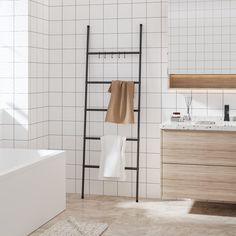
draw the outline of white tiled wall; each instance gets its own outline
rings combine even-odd
[[[81,0],[73,1],[63,0],[65,1],[51,1],[50,12],[50,51],[49,112],[49,125],[50,135],[49,144],[50,148],[63,149],[68,150],[67,169],[67,191],[72,192],[81,192],[81,184],[82,146],[83,124],[85,65],[86,33],[87,24],[91,26],[91,37],[90,46],[91,50],[138,50],[139,40],[139,24],[142,23],[144,31],[143,38],[142,91],[141,145],[140,160],[140,193],[142,197],[160,197],[160,152],[159,125],[161,121],[161,90],[162,78],[166,76],[167,66],[167,2],[158,0],[147,1],[141,0],[127,0],[123,1],[113,0],[96,0],[85,1]],[[119,57],[91,57],[89,70],[90,80],[110,80],[114,79],[131,80],[137,80],[138,70],[137,56]],[[122,196],[135,196],[135,172],[127,171],[128,177],[126,182],[98,181],[98,172],[96,168],[86,171],[86,193]],[[88,134],[92,136],[101,136],[105,134],[119,134],[129,137],[136,137],[136,125],[115,125],[103,122],[105,113],[89,113]],[[89,105],[96,107],[107,107],[109,96],[107,92],[108,86],[99,85],[90,87]],[[94,164],[99,164],[99,152],[100,148],[99,141],[88,141],[87,163]],[[136,166],[136,144],[127,144],[127,165]]]
[[[0,88],[1,110],[1,124],[0,122],[1,132],[2,146],[7,147],[37,147],[36,143],[39,143],[38,147],[47,147],[47,141],[48,133],[48,129],[45,123],[48,124],[48,59],[48,5],[45,0],[2,0],[0,3],[0,16],[1,20],[0,27],[0,76],[1,84]]]
[[[2,118],[1,122],[2,136],[2,146],[21,146],[22,142],[24,143],[28,138],[28,90],[23,88],[28,86],[28,65],[27,61],[28,55],[28,3],[24,0],[16,1],[4,0],[0,2],[0,35],[1,33],[0,42],[0,78],[1,82],[0,91],[1,108]],[[25,11],[21,10],[25,8]]]
[[[49,85],[49,20],[49,8],[48,1],[42,0],[30,0],[29,3],[29,44],[29,90],[30,122],[29,147],[34,148],[48,148],[48,138],[49,124],[48,120],[49,112],[49,95],[48,91]]]
[[[236,2],[232,0],[210,0],[204,1],[194,0],[188,1],[190,0],[170,0],[169,15],[170,15],[169,28],[170,35],[169,40],[170,50],[169,59],[170,63],[169,69],[171,73],[235,73],[236,69],[236,56],[235,52],[236,48],[235,39],[236,22],[234,16],[236,12]]]
[[[176,110],[185,111],[184,93],[193,94],[192,115],[222,115],[222,106],[226,103],[231,105],[231,114],[236,114],[235,95],[234,91],[212,90],[196,90],[177,91],[168,89],[167,68],[168,63],[167,54],[168,41],[167,32],[168,28],[167,19],[167,0],[50,0],[50,4],[43,0],[19,1],[1,0],[0,5],[1,19],[4,24],[0,24],[0,77],[1,81],[0,92],[2,107],[2,121],[0,126],[2,133],[0,140],[5,146],[61,149],[67,150],[67,192],[81,192],[82,143],[83,127],[86,25],[91,25],[91,37],[90,46],[91,50],[137,50],[139,25],[141,22],[144,28],[143,41],[142,86],[141,144],[140,157],[140,196],[145,197],[160,197],[160,148],[159,125],[161,121],[169,118],[170,113]],[[119,57],[108,57],[93,57],[90,62],[89,73],[91,80],[109,80],[114,79],[137,80],[137,57]],[[98,181],[97,170],[91,169],[86,172],[86,193],[122,196],[135,196],[135,172],[127,171],[128,177],[126,182]],[[129,137],[136,137],[136,128],[132,125],[116,125],[103,123],[105,114],[101,113],[89,114],[88,135],[120,134]],[[89,100],[89,106],[106,107],[109,101],[108,86],[91,86]],[[87,159],[89,164],[98,164],[100,146],[98,141],[90,141],[88,145]],[[127,165],[135,166],[136,160],[136,144],[128,144],[127,151]]]
[[[170,74],[177,73],[208,73],[225,74],[235,73],[236,69],[235,58],[235,51],[236,43],[234,34],[236,25],[234,16],[236,11],[236,2],[232,0],[209,0],[205,1],[191,0],[170,0],[169,3],[169,57],[168,70]],[[222,117],[224,104],[230,104],[230,115],[235,117],[236,113],[235,107],[236,95],[235,90],[185,90],[181,91],[171,90],[167,89],[168,80],[164,78],[162,89],[162,112],[163,120],[168,119],[172,111],[175,110],[186,113],[186,109],[184,98],[185,94],[192,94],[193,100],[191,112],[193,116],[203,116]]]

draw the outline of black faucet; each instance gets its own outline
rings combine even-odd
[[[225,105],[224,108],[224,121],[230,121],[229,112],[229,105]]]

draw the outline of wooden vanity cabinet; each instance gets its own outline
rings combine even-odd
[[[199,200],[236,202],[236,132],[226,131],[200,131],[166,130],[162,130],[162,142],[161,146],[162,158],[162,199],[176,199],[187,198]]]

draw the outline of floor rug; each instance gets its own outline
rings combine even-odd
[[[51,227],[39,236],[98,236],[102,235],[105,230],[106,230],[108,226],[107,224],[99,223],[92,223],[78,222],[75,218],[71,217],[69,219],[60,221]]]

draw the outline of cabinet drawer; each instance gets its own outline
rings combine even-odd
[[[189,198],[203,200],[226,201],[236,201],[236,167],[207,166],[189,165],[167,164],[163,164],[162,194],[163,198]]]
[[[202,150],[176,149],[164,149],[162,150],[163,160],[162,158],[163,163],[167,163],[186,164],[209,165],[229,166],[236,167],[236,152],[220,151],[211,150],[211,151],[206,150]]]
[[[228,183],[221,183],[202,181],[177,180],[173,180],[163,179],[162,198],[165,199],[176,199],[187,198],[199,200],[223,201],[234,202],[236,202],[236,184],[234,183],[226,184]]]
[[[236,167],[211,166],[191,165],[168,164],[163,164],[163,170],[162,176],[163,174],[163,179],[176,180],[182,180],[210,182],[225,183],[236,183]]]
[[[162,133],[163,142],[162,147],[164,149],[172,149],[177,150],[175,149],[190,150],[200,150],[219,151],[236,152],[236,132],[225,132],[219,131],[221,132],[209,131],[173,131],[169,130],[167,131],[163,130]]]

